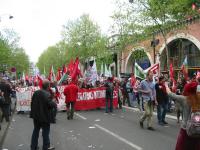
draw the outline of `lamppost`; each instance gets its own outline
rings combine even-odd
[[[151,47],[153,47],[153,52],[154,62],[155,65],[156,61],[156,55],[155,50],[156,52],[156,47],[159,43],[159,39],[156,39],[155,37],[155,33],[153,31],[153,38],[151,42]]]
[[[0,16],[0,22],[1,22],[3,17],[6,16],[4,17],[9,17],[6,19],[13,19],[14,17],[12,15],[8,14],[3,14],[1,15]]]
[[[11,19],[14,17],[12,15],[8,14],[1,14],[0,17],[0,24],[2,20],[2,18],[6,17],[4,18],[9,17],[6,19]],[[3,72],[7,71],[8,67],[8,64],[0,64],[0,71],[4,71]],[[0,32],[1,34],[1,29]]]

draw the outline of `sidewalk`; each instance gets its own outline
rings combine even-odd
[[[8,130],[11,122],[12,122],[13,115],[15,112],[15,105],[16,99],[12,98],[12,102],[11,107],[12,113],[10,117],[10,122],[6,122],[4,118],[4,120],[1,124],[0,137],[0,150],[2,149],[2,146],[5,138]]]
[[[0,136],[0,150],[2,147],[2,145],[4,141],[8,128],[9,128],[10,122],[8,122],[4,121],[1,125]],[[12,118],[12,117],[11,116],[11,118]],[[11,121],[12,121],[12,120],[11,119]]]

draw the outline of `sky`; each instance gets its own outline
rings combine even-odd
[[[116,0],[0,0],[0,29],[8,28],[12,29],[17,32],[20,37],[20,46],[24,48],[29,57],[32,62],[36,63],[38,59],[42,52],[50,46],[55,45],[61,38],[62,25],[66,24],[70,20],[74,20],[80,17],[83,13],[89,14],[92,20],[100,26],[103,33],[107,32],[112,22],[111,16],[115,8],[114,1]],[[11,19],[8,19],[9,14],[15,18]]]

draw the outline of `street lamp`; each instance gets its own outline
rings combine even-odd
[[[14,17],[12,15],[8,14],[4,14],[0,15],[0,23],[2,19],[2,17],[6,16],[4,17],[8,17],[8,19],[13,19]]]
[[[155,55],[156,48],[155,50],[156,47],[159,43],[159,39],[155,39],[155,33],[153,31],[153,38],[151,42],[151,47],[153,47],[153,52],[154,62],[155,65],[156,61],[156,53]]]

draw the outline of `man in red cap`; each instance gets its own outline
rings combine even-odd
[[[67,109],[67,118],[68,120],[73,119],[75,104],[77,98],[78,92],[78,86],[76,85],[72,82],[72,78],[70,76],[68,79],[68,84],[65,88],[64,90],[65,100],[66,105]],[[71,108],[70,106],[71,104]]]

